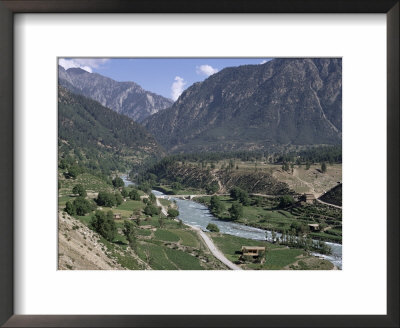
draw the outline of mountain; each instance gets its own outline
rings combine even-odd
[[[79,94],[97,101],[106,107],[110,108],[119,113],[127,116],[136,121],[140,121],[149,116],[172,105],[173,101],[161,96],[143,89],[137,84],[133,82],[119,82],[95,73],[90,73],[79,68],[71,68],[66,70],[61,66],[59,66],[59,85],[64,87],[75,93]]]
[[[342,183],[339,184],[322,195],[319,199],[327,203],[333,204],[338,206],[342,206]]]
[[[171,107],[147,118],[143,123],[162,145],[171,151],[178,152],[269,149],[277,145],[341,144],[342,106],[342,70],[341,59],[327,59],[275,59],[261,65],[249,65],[226,68],[211,76],[203,82],[196,83],[187,89]]]
[[[60,86],[58,102],[58,133],[59,159],[73,163],[77,163],[92,170],[108,174],[112,171],[125,171],[132,168],[132,165],[139,164],[146,158],[159,158],[163,153],[162,149],[151,135],[140,125],[129,118],[101,105],[97,102],[71,92]]]

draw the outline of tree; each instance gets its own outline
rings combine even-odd
[[[80,168],[76,165],[71,166],[68,170],[67,178],[68,177],[75,179],[81,172]]]
[[[280,197],[280,201],[279,206],[281,208],[285,208],[293,204],[294,204],[294,200],[292,196],[288,195],[283,195],[285,196]]]
[[[136,248],[136,235],[134,227],[131,221],[125,220],[124,223],[123,233],[128,241],[129,244],[131,248],[135,250]]]
[[[219,189],[219,186],[217,181],[213,181],[213,182],[205,187],[207,194],[212,194],[216,193]]]
[[[177,182],[173,182],[175,183],[172,183],[171,187],[175,192],[181,190],[182,188],[182,187],[181,183]]]
[[[73,206],[75,209],[76,214],[80,216],[84,216],[87,213],[91,212],[93,209],[91,204],[89,201],[82,197],[77,197],[73,202]]]
[[[66,205],[65,210],[69,215],[75,215],[76,213],[75,207],[73,205],[70,201],[67,201]]]
[[[247,206],[250,204],[250,200],[247,192],[238,187],[235,187],[230,190],[230,197],[234,199],[234,200],[238,200],[240,202],[244,205]]]
[[[156,201],[156,196],[152,193],[150,193],[149,196],[149,200],[152,204],[156,204],[157,200]]]
[[[220,231],[217,225],[212,223],[209,223],[206,228],[208,230],[212,232],[218,232]]]
[[[289,163],[288,162],[284,162],[282,166],[282,170],[287,171],[289,171]]]
[[[324,173],[326,172],[327,168],[326,164],[324,161],[321,165],[321,172]]]
[[[161,213],[161,209],[158,207],[152,204],[147,204],[145,208],[144,209],[144,213],[151,216],[158,215]]]
[[[116,230],[116,225],[113,219],[113,215],[112,211],[108,211],[106,215],[103,211],[101,211],[97,210],[92,218],[90,225],[92,229],[98,233],[102,236],[108,241],[112,242],[116,234],[117,228]]]
[[[122,188],[121,193],[121,195],[125,198],[129,196],[129,194],[126,188]]]
[[[115,195],[116,205],[121,205],[123,201],[123,198],[121,194],[120,193],[116,193]]]
[[[228,211],[229,211],[230,215],[233,220],[237,220],[243,216],[243,207],[240,203],[234,202],[236,203],[233,203],[231,207],[230,207]]]
[[[73,194],[77,194],[82,197],[86,197],[87,193],[86,195],[86,190],[84,188],[81,184],[78,184],[73,187],[72,192]]]
[[[160,228],[163,228],[165,226],[163,217],[161,216],[160,215],[158,221]]]
[[[99,206],[103,206],[110,207],[114,206],[116,203],[115,195],[113,194],[102,191],[100,191],[96,200],[96,202]]]
[[[306,164],[305,169],[308,170],[309,170],[311,165],[309,161],[307,161]]]
[[[144,191],[145,193],[149,193],[151,191],[151,187],[149,183],[145,182],[141,184],[138,187],[138,189]]]
[[[218,216],[219,215],[225,210],[225,206],[217,196],[212,196],[210,202],[210,209],[211,213]]]
[[[275,230],[272,230],[271,233],[272,243],[275,243],[276,241],[276,235],[277,237]]]
[[[168,217],[173,218],[174,218],[178,217],[180,213],[179,212],[178,210],[170,208],[169,210],[168,208]]]
[[[130,199],[138,201],[140,200],[140,195],[138,191],[139,190],[133,189],[129,192],[129,195]]]
[[[116,188],[124,187],[124,185],[125,185],[123,180],[121,179],[123,178],[117,177],[113,179],[112,182],[113,186]]]

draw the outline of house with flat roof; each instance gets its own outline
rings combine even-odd
[[[266,251],[266,247],[256,246],[242,246],[241,250],[242,254],[240,258],[242,260],[247,260],[251,259],[251,261],[258,262],[258,261],[262,263],[265,261],[264,255]]]
[[[114,220],[121,220],[122,219],[122,215],[119,213],[115,213],[113,216]]]
[[[319,224],[308,224],[308,225],[310,229],[310,231],[319,231],[320,229],[320,228]]]

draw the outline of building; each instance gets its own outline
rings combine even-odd
[[[314,194],[310,193],[306,193],[302,195],[301,200],[302,201],[303,201],[307,203],[313,203],[315,199],[315,198]]]
[[[319,231],[320,229],[319,224],[308,224],[308,225],[310,229],[310,231]]]
[[[241,250],[242,254],[240,258],[241,260],[245,260],[251,258],[253,262],[254,261],[257,261],[261,259],[261,263],[265,261],[264,255],[266,251],[266,247],[254,246],[242,246],[242,248]]]
[[[122,215],[119,213],[117,213],[113,215],[114,220],[121,220],[122,219]]]

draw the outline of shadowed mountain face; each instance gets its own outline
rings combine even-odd
[[[172,105],[173,101],[143,89],[137,84],[133,82],[118,82],[111,79],[95,73],[90,73],[79,68],[71,68],[66,70],[59,65],[59,85],[68,89],[74,93],[79,94],[97,101],[106,107],[110,108],[119,113],[127,116],[136,121],[140,121],[149,116]]]
[[[60,159],[70,155],[82,166],[108,173],[117,170],[121,171],[148,158],[158,158],[164,154],[162,149],[155,140],[142,126],[125,116],[121,115],[91,99],[73,93],[60,86],[58,101],[58,135],[59,153]]]
[[[186,90],[171,107],[147,118],[143,123],[162,145],[172,151],[208,151],[268,149],[275,146],[291,144],[296,145],[341,144],[342,106],[342,70],[341,59],[275,59],[262,65],[250,65],[227,68],[211,76],[203,82],[196,83]]]

